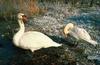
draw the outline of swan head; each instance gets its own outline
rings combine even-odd
[[[67,35],[69,32],[70,34],[70,31],[74,28],[74,24],[73,23],[69,23],[65,26],[64,30],[64,34]]]
[[[18,20],[22,20],[24,22],[28,21],[27,16],[26,15],[22,13],[18,13],[18,17],[17,15],[18,19]]]

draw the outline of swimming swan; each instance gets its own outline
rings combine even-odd
[[[64,29],[64,33],[67,37],[67,34],[69,34],[74,37],[78,40],[83,40],[88,42],[89,43],[90,43],[95,46],[96,45],[98,44],[96,41],[92,40],[90,35],[89,34],[84,28],[79,28],[81,27],[76,26],[72,23],[68,23],[65,27]]]
[[[60,46],[63,44],[59,44],[55,42],[47,36],[44,34],[40,32],[35,31],[31,31],[25,32],[24,22],[28,19],[27,18],[23,13],[19,13],[18,16],[18,21],[20,28],[18,32],[14,35],[13,40],[15,46],[25,49],[28,49],[32,51],[33,53],[36,49],[37,50],[41,48],[44,48],[53,47],[51,46],[56,47]]]

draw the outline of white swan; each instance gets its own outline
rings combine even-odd
[[[76,26],[72,23],[68,23],[65,27],[64,29],[64,33],[65,35],[69,34],[74,37],[78,40],[83,40],[88,42],[89,43],[90,43],[95,46],[96,45],[98,44],[96,41],[92,40],[89,34],[84,28],[79,28],[81,27]]]
[[[45,48],[53,46],[53,47],[57,47],[62,45],[63,44],[59,44],[55,42],[47,36],[44,34],[40,32],[34,31],[25,32],[25,30],[24,23],[26,19],[27,21],[27,17],[22,13],[19,13],[18,16],[18,21],[20,28],[20,30],[14,35],[13,39],[14,45],[16,45],[18,47],[25,49],[30,49],[33,53],[36,49],[37,50],[41,48]]]

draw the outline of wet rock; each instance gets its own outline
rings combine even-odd
[[[24,50],[18,51],[18,52],[10,61],[9,65],[95,65],[94,61],[92,61],[88,60],[88,54],[85,54],[84,51],[85,51],[84,46],[72,47],[64,45],[62,47],[54,48],[56,47],[47,48],[43,48],[34,52],[35,53],[32,53],[28,51],[22,51]]]
[[[42,65],[68,65],[69,64],[76,65],[75,59],[72,54],[68,51],[63,51],[65,50],[61,47],[57,48],[51,47],[53,48],[43,49],[39,51],[36,51],[36,53],[32,55],[35,57],[39,57],[36,59],[38,59],[42,60],[37,62],[38,64],[45,63]],[[33,60],[34,60],[34,59],[33,58]],[[35,61],[35,63],[36,63],[36,62]]]
[[[33,53],[29,51],[23,51],[25,50],[17,51],[19,52],[15,55],[14,55],[12,59],[9,60],[11,61],[7,64],[12,65],[95,65],[95,64],[93,60],[89,61],[91,60],[88,60],[88,55],[84,54],[84,49],[78,47],[74,48],[76,47],[73,48],[73,47],[66,46],[68,45],[64,45],[60,47],[56,47],[44,48],[37,50],[34,52]]]
[[[68,51],[64,51],[64,48],[62,47],[54,48],[56,47],[51,47],[49,48],[45,49],[47,48],[43,48],[34,52],[35,53],[31,53],[27,54],[28,53],[24,54],[24,52],[22,55],[22,53],[19,55],[14,56],[10,62],[9,64],[12,65],[76,65],[76,61],[74,56],[71,52],[67,50]]]

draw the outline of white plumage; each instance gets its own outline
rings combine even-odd
[[[41,48],[42,48],[53,47],[51,46],[56,47],[60,46],[63,44],[59,44],[55,42],[47,36],[44,34],[40,32],[35,31],[23,32],[25,31],[24,22],[26,19],[26,18],[23,13],[19,13],[18,16],[18,21],[20,28],[20,30],[14,35],[13,40],[14,44],[18,47],[25,49],[30,49],[33,53],[36,49],[37,50]]]
[[[88,42],[95,46],[97,44],[98,44],[96,41],[92,40],[91,36],[89,34],[84,28],[80,28],[80,27],[73,25],[75,24],[69,23],[65,26],[64,31],[65,35],[69,34],[74,37],[78,40],[83,40]]]

